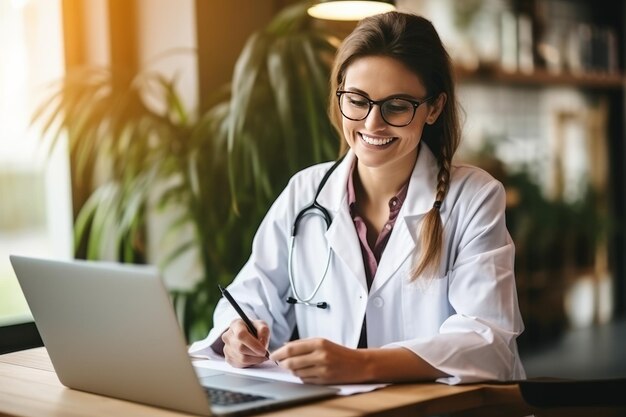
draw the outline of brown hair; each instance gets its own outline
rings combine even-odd
[[[358,58],[375,55],[391,57],[401,62],[421,79],[427,91],[428,96],[445,94],[446,99],[442,112],[433,124],[424,126],[421,140],[426,143],[437,159],[439,167],[437,179],[435,201],[432,208],[425,217],[420,232],[420,237],[422,252],[411,274],[413,280],[424,273],[435,274],[440,263],[443,243],[443,227],[439,212],[449,188],[451,161],[460,141],[460,128],[452,67],[449,57],[436,31],[430,21],[415,15],[397,12],[390,12],[363,19],[340,46],[335,57],[331,78],[329,113],[332,122],[342,138],[342,122],[335,92],[344,85],[346,69]],[[341,154],[347,152],[347,143],[342,139]]]

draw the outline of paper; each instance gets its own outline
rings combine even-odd
[[[268,361],[250,368],[236,368],[226,363],[222,357],[215,354],[215,356],[211,355],[210,359],[199,360],[193,361],[193,365],[197,367],[205,368],[237,374],[264,378],[286,382],[303,383],[299,377],[295,376],[285,369],[275,364],[274,362]],[[369,392],[386,386],[390,384],[349,384],[347,385],[331,385],[339,390],[338,395],[350,395],[360,393]]]

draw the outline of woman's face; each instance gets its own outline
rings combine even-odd
[[[374,105],[365,120],[354,121],[342,116],[343,133],[348,144],[357,157],[359,162],[369,168],[392,167],[396,169],[413,166],[417,153],[417,147],[420,141],[424,124],[434,122],[439,112],[430,103],[423,103],[416,110],[414,118],[407,126],[395,127],[388,124],[382,119],[380,106]],[[395,97],[405,98],[421,102],[427,98],[427,92],[420,78],[401,63],[393,58],[381,56],[366,56],[358,59],[348,66],[345,73],[345,80],[342,90],[356,92],[374,101]],[[432,104],[440,100],[433,99]]]

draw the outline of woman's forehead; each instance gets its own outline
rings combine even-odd
[[[343,89],[357,89],[366,93],[372,98],[384,97],[395,94],[405,94],[420,98],[426,94],[426,89],[419,76],[409,69],[405,64],[398,60],[390,57],[377,55],[357,58],[346,68]]]

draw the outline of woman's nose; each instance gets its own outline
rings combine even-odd
[[[372,131],[380,130],[386,128],[386,123],[382,117],[380,106],[374,105],[365,120],[365,128],[369,131],[374,132]]]

